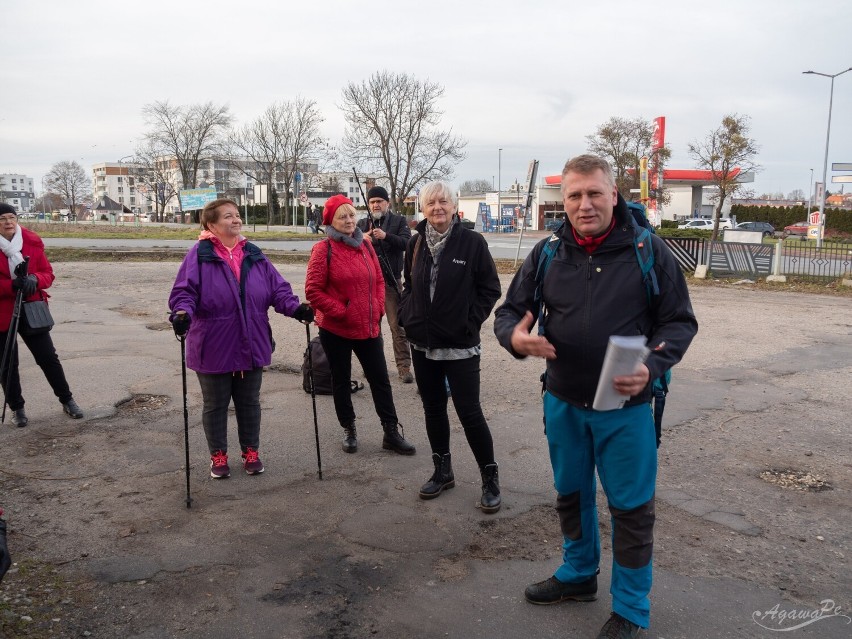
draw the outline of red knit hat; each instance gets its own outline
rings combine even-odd
[[[336,211],[342,204],[348,204],[354,206],[352,200],[341,194],[337,194],[329,198],[325,204],[322,220],[323,225],[330,226]]]

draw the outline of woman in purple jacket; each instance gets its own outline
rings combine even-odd
[[[202,422],[211,455],[210,475],[214,478],[230,477],[227,454],[227,420],[228,406],[233,398],[244,470],[250,475],[262,473],[264,468],[258,454],[261,411],[259,398],[263,367],[270,364],[274,345],[268,315],[269,308],[303,322],[313,322],[313,311],[294,294],[290,286],[258,248],[241,235],[242,223],[236,203],[229,199],[217,199],[204,206],[200,218],[202,229],[198,243],[190,249],[181,266],[169,298],[170,317],[176,336],[186,336],[186,365],[197,373],[203,397]]]

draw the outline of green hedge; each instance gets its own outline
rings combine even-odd
[[[779,231],[787,226],[807,219],[807,206],[780,207],[741,205],[732,205],[730,215],[735,216],[738,222],[751,221],[762,221],[769,222]],[[826,221],[826,235],[852,233],[852,210],[833,208],[825,209]]]

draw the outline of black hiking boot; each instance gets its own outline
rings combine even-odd
[[[485,465],[481,470],[482,484],[482,495],[480,503],[480,508],[483,513],[490,514],[495,513],[500,510],[501,504],[501,500],[498,473],[498,467],[496,463]]]
[[[450,453],[442,455],[433,453],[432,457],[435,469],[433,474],[429,481],[420,488],[419,495],[423,500],[437,498],[443,490],[453,488],[455,484],[453,471],[451,465],[451,457]]]
[[[415,447],[407,441],[398,429],[399,424],[395,423],[382,424],[384,435],[382,445],[382,449],[392,450],[397,453],[403,455],[414,455],[416,451]]]
[[[343,451],[347,453],[354,453],[358,451],[358,446],[356,428],[353,421],[351,424],[343,425],[344,433],[344,439],[342,445]]]
[[[609,620],[605,623],[596,639],[635,639],[641,631],[641,627],[633,623],[613,611]]]
[[[570,600],[587,602],[597,600],[597,576],[595,575],[585,581],[577,583],[564,583],[554,577],[532,584],[525,589],[525,597],[528,602],[539,605],[548,605]]]
[[[19,427],[23,427],[27,426],[28,422],[28,418],[23,407],[12,411],[11,422],[15,425]]]

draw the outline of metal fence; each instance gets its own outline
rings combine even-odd
[[[810,241],[790,240],[765,244],[752,244],[733,242],[711,242],[702,238],[681,238],[665,237],[665,242],[684,271],[693,272],[699,264],[707,264],[714,277],[764,277],[771,274],[775,252],[780,249],[780,274],[810,281],[822,281],[852,276],[852,245],[831,243],[824,243],[822,248],[817,248],[815,243]]]
[[[852,277],[852,245],[846,244],[832,244],[824,243],[822,248],[817,249],[815,242],[794,240],[786,240],[781,247],[782,252],[781,261],[781,274],[808,280],[817,281],[828,279],[837,279],[845,276]]]

